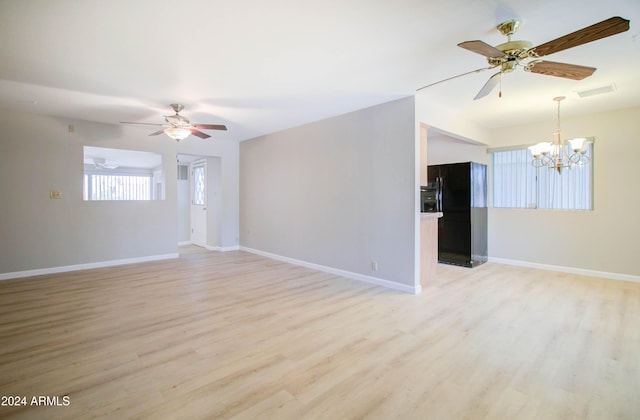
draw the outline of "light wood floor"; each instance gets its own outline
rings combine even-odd
[[[193,252],[193,248],[179,259],[0,282],[0,396],[69,396],[70,405],[63,407],[0,407],[0,418],[155,418],[335,419],[358,418],[387,419],[556,419],[640,419],[640,284],[592,278],[487,263],[474,269],[438,265],[439,278],[419,296],[404,294],[242,252]]]

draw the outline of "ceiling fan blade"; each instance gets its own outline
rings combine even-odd
[[[187,129],[191,134],[204,139],[212,137],[198,129],[211,130],[227,130],[226,125],[210,124],[190,124],[189,119],[179,114],[179,112],[185,107],[180,104],[170,104],[176,115],[164,115],[165,124],[136,122],[120,122],[124,124],[131,124],[151,126],[159,126],[163,128],[148,135],[151,136],[156,136],[165,133],[178,141],[184,137],[184,130]],[[175,130],[176,138],[168,130]]]
[[[482,41],[478,40],[474,40],[472,41],[467,41],[457,44],[460,47],[466,49],[475,53],[480,54],[486,57],[499,58],[505,55],[502,51]]]
[[[613,17],[608,19],[553,40],[533,48],[531,56],[540,57],[574,47],[600,39],[624,32],[629,29],[629,21],[620,17]]]
[[[192,134],[203,139],[211,137],[211,136],[205,133],[200,131],[193,128],[190,129],[190,130]]]
[[[500,78],[503,72],[499,72],[492,75],[489,79],[474,98],[474,100],[480,99],[486,96],[497,86],[500,81]]]
[[[592,75],[595,72],[596,68],[563,63],[538,60],[530,63],[525,68],[525,70],[534,73],[571,79],[574,80],[581,80]]]
[[[176,114],[174,115],[164,116],[166,122],[170,124],[179,125],[189,125],[189,119],[181,115]]]
[[[192,124],[193,128],[212,130],[227,130],[227,128],[225,125],[207,124]]]
[[[438,81],[422,87],[415,91],[419,91],[435,85],[444,82],[457,78],[470,74],[474,73],[478,73],[487,70],[494,68],[496,66],[491,66],[489,67],[481,68],[454,76]]]
[[[119,123],[125,124],[129,124],[144,125],[159,126],[163,126],[163,124],[150,123],[132,122],[121,122]]]

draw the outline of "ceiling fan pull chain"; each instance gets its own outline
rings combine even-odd
[[[503,72],[501,71],[500,75],[500,79],[499,84],[500,82],[499,91],[499,98],[503,97],[502,96],[502,78]]]

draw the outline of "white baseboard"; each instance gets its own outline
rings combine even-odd
[[[240,250],[240,246],[238,245],[234,245],[236,246],[219,247],[219,250],[223,252],[232,251],[236,251]]]
[[[73,265],[55,267],[7,273],[0,273],[0,280],[4,280],[28,277],[42,275],[83,270],[116,266],[121,265],[132,264],[178,258],[179,258],[179,253],[169,253],[171,254],[166,254],[143,257],[124,259],[106,261]]]
[[[219,246],[208,245],[204,246],[204,248],[210,251],[218,251],[222,252],[231,251],[236,251],[240,249],[238,245],[225,247]],[[184,242],[179,242],[178,245],[179,246],[194,245],[192,241],[188,241]],[[198,246],[202,246],[200,245],[195,245]]]
[[[208,249],[206,250],[215,251],[225,252],[230,251],[236,251],[240,249],[239,245],[233,246],[224,247],[220,246],[214,246],[208,245],[204,248]]]
[[[525,261],[505,259],[501,258],[489,257],[490,262],[523,267],[540,269],[567,273],[588,276],[635,282],[640,282],[640,276],[591,270],[583,269],[572,267],[559,266],[546,264],[534,263]]]
[[[412,286],[361,274],[326,266],[282,256],[251,248],[240,246],[239,249],[248,252],[269,258],[312,269],[336,275],[395,290],[407,293],[416,294],[420,294],[422,290],[420,285]]]

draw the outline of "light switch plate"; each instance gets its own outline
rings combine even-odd
[[[50,199],[61,199],[62,197],[62,195],[61,191],[57,190],[50,190]]]

